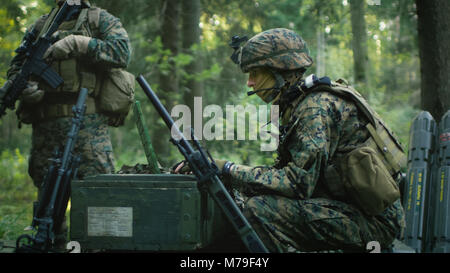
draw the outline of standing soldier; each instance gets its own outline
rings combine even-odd
[[[405,159],[401,146],[379,117],[359,94],[343,80],[332,82],[326,77],[319,79],[313,75],[303,79],[303,75],[313,62],[303,39],[293,31],[279,28],[265,31],[248,40],[242,47],[234,47],[236,51],[232,58],[249,77],[247,84],[265,102],[279,105],[281,122],[277,161],[275,165],[253,167],[240,165],[224,160],[215,160],[224,178],[224,182],[240,192],[244,196],[243,212],[266,246],[272,252],[316,251],[327,250],[364,251],[369,241],[378,241],[382,248],[389,247],[395,238],[400,235],[404,227],[404,213],[399,199],[398,180],[401,176],[400,169]]]
[[[28,86],[23,92],[19,106],[16,112],[20,123],[32,124],[32,145],[29,161],[29,173],[40,194],[40,189],[55,147],[64,147],[64,143],[71,125],[72,108],[75,103],[81,87],[87,88],[89,93],[86,103],[87,107],[83,126],[79,133],[74,153],[81,155],[81,162],[78,173],[80,178],[97,174],[114,173],[114,158],[108,129],[108,125],[116,125],[122,123],[123,119],[102,113],[98,106],[98,98],[102,91],[102,81],[111,69],[124,68],[129,64],[131,55],[131,47],[127,32],[123,27],[119,19],[102,9],[91,6],[88,0],[82,0],[83,9],[67,21],[62,23],[55,35],[56,41],[48,50],[44,57],[64,80],[64,84],[55,90],[37,79],[30,79]],[[50,13],[39,18],[28,30],[35,28],[41,33],[46,32],[58,10],[65,1],[56,0],[57,7],[53,9]],[[8,80],[12,81],[21,68],[22,63],[26,57],[18,53],[13,59],[7,75]],[[65,222],[58,232],[55,245],[63,248],[66,238],[67,228]]]

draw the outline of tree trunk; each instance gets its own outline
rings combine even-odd
[[[448,18],[450,11],[450,1],[446,0],[416,0],[418,19],[419,52],[421,64],[421,89],[422,109],[430,112],[436,121],[440,121],[445,112],[449,110],[450,106],[450,22]]]
[[[180,4],[178,0],[166,0],[163,4],[163,21],[161,29],[161,38],[164,49],[169,49],[173,56],[177,55],[179,50],[178,51],[179,29],[178,24],[179,22]],[[176,68],[174,64],[170,64],[170,71],[168,75],[160,74],[160,87],[162,91],[167,94],[167,93],[178,92],[178,82]]]
[[[350,0],[351,18],[352,30],[353,38],[352,43],[354,64],[354,68],[355,84],[367,84],[367,74],[368,56],[367,41],[366,24],[364,16],[365,14],[365,0]]]
[[[182,12],[183,25],[182,26],[182,47],[184,53],[193,55],[194,59],[186,68],[187,75],[193,75],[200,72],[202,68],[201,56],[191,50],[191,47],[195,44],[199,44],[201,32],[199,25],[200,21],[201,5],[200,0],[192,0],[188,1],[183,1]],[[192,114],[194,113],[193,102],[194,97],[203,96],[203,88],[202,83],[194,80],[188,80],[184,89],[184,102],[190,107]]]
[[[321,9],[319,12],[319,26],[318,26],[316,35],[317,37],[317,52],[316,73],[319,78],[320,77],[326,76],[326,65],[325,50],[326,46],[325,35],[325,30],[324,26],[323,13]]]
[[[180,1],[176,0],[166,0],[162,2],[162,10],[161,14],[162,18],[161,32],[160,32],[163,49],[169,49],[172,56],[177,55],[179,50],[178,42],[179,40],[179,27]],[[178,83],[178,79],[175,64],[170,63],[169,73],[167,74],[159,73],[159,95],[162,102],[170,113],[175,101],[174,97],[179,88]],[[152,140],[156,154],[160,156],[158,158],[164,167],[168,167],[169,161],[164,159],[169,157],[169,152],[172,147],[170,147],[168,141],[170,138],[170,131],[168,131],[165,125],[155,122],[154,126],[151,130],[152,134]]]

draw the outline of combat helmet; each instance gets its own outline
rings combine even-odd
[[[272,88],[261,89],[252,91],[247,93],[249,96],[262,91],[267,92],[271,92],[271,96],[267,96],[269,101],[276,98],[282,88],[286,83],[285,76],[290,73],[299,73],[303,74],[313,63],[312,59],[309,55],[309,51],[305,42],[298,34],[291,30],[283,28],[276,28],[267,30],[256,35],[249,40],[245,37],[233,36],[230,45],[235,51],[231,57],[232,61],[239,65],[241,69],[244,73],[248,73],[253,68],[263,67],[268,69],[274,77],[276,82]],[[241,48],[240,44],[245,41],[245,43]]]
[[[263,66],[277,70],[290,70],[305,69],[305,70],[313,64],[313,60],[309,55],[309,51],[305,42],[298,34],[291,30],[283,28],[275,28],[260,33],[248,40],[241,49],[239,64],[243,72],[247,73],[251,68]]]

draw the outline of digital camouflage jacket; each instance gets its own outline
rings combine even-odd
[[[403,209],[399,199],[379,215],[371,216],[365,214],[350,201],[343,186],[332,180],[324,180],[324,172],[331,161],[337,161],[347,153],[364,143],[369,137],[369,132],[364,128],[369,121],[360,112],[355,104],[329,92],[319,92],[310,93],[291,102],[289,107],[293,107],[289,118],[285,119],[284,126],[281,131],[277,163],[273,166],[261,166],[253,167],[235,164],[230,168],[228,179],[232,185],[243,197],[242,211],[267,247],[273,252],[309,251],[338,249],[363,250],[368,242],[377,241],[384,247],[388,247],[397,236],[401,236],[405,224]],[[285,108],[281,112],[287,112]]]

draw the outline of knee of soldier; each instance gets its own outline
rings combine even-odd
[[[245,203],[243,207],[243,213],[245,217],[249,220],[256,218],[260,219],[262,218],[266,218],[267,215],[270,210],[269,206],[267,205],[267,201],[264,199],[268,197],[259,196],[255,196],[250,198],[245,202]]]

